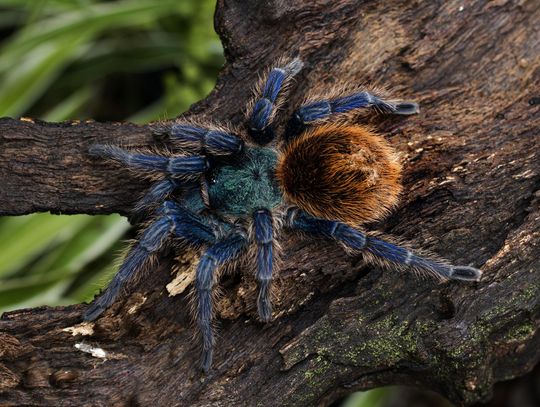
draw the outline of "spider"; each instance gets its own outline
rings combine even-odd
[[[271,69],[256,89],[253,101],[248,105],[245,130],[191,121],[177,121],[172,124],[154,126],[155,135],[166,138],[170,146],[169,150],[158,153],[125,150],[113,145],[92,145],[89,154],[115,161],[136,174],[154,179],[153,187],[136,203],[135,212],[150,219],[107,289],[86,310],[84,319],[91,321],[99,317],[116,299],[135,274],[150,268],[164,246],[172,244],[178,251],[187,245],[201,251],[196,271],[194,287],[195,318],[202,341],[201,369],[206,372],[210,369],[213,356],[213,291],[223,267],[236,260],[251,258],[258,287],[257,310],[261,321],[270,321],[272,315],[271,288],[274,266],[280,250],[279,236],[283,228],[334,240],[341,244],[348,255],[361,254],[366,262],[394,269],[406,269],[431,274],[442,279],[480,280],[481,270],[467,266],[454,266],[436,257],[421,255],[378,234],[364,232],[360,226],[382,219],[396,206],[401,189],[400,179],[401,167],[397,155],[387,141],[369,128],[352,122],[357,114],[371,111],[401,115],[417,114],[419,110],[417,103],[389,100],[381,90],[357,89],[348,95],[342,91],[323,99],[308,98],[292,115],[281,138],[276,139],[275,124],[276,114],[284,101],[290,81],[304,66],[297,58]]]

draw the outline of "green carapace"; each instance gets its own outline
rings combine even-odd
[[[276,179],[275,172],[277,161],[277,155],[275,151],[269,148],[259,147],[246,147],[243,158],[233,163],[220,166],[209,176],[208,189],[211,206],[222,213],[230,215],[245,215],[253,213],[256,209],[266,209],[270,210],[282,202],[282,194]]]

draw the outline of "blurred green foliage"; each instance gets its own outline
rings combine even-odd
[[[203,98],[212,88],[223,60],[221,44],[213,29],[213,12],[216,0],[190,1],[168,0],[133,0],[111,1],[79,0],[0,0],[0,116],[28,116],[50,121],[73,119],[126,120],[142,123],[175,116],[184,111],[194,102]],[[119,216],[54,216],[47,214],[35,214],[26,216],[0,218],[0,311],[45,304],[54,305],[88,301],[109,279],[115,268],[115,260],[124,245],[120,241],[130,229],[127,221]]]
[[[389,401],[390,397],[390,393],[388,388],[378,388],[368,391],[362,392],[358,392],[352,395],[343,403],[341,407],[382,407]]]

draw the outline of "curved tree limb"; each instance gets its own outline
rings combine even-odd
[[[260,71],[282,55],[300,55],[306,65],[293,88],[288,113],[310,91],[327,92],[334,84],[372,82],[389,85],[397,95],[420,101],[421,115],[404,120],[386,117],[377,124],[405,158],[405,194],[399,211],[382,226],[386,231],[443,255],[456,263],[481,266],[485,276],[479,284],[448,283],[438,284],[362,266],[361,259],[348,259],[339,248],[325,241],[306,242],[286,236],[284,264],[277,281],[276,318],[267,326],[255,321],[255,285],[249,273],[224,277],[224,295],[219,304],[220,333],[213,371],[203,378],[197,368],[199,353],[190,323],[185,285],[168,285],[174,277],[188,283],[193,258],[166,259],[130,293],[94,324],[79,325],[83,305],[15,311],[4,314],[0,322],[0,404],[4,406],[113,406],[133,405],[184,406],[277,405],[305,406],[326,405],[351,391],[389,384],[411,384],[436,390],[462,405],[489,398],[494,383],[524,374],[540,360],[540,138],[538,129],[540,124],[540,11],[534,1],[400,2],[337,1],[264,1],[218,0],[215,24],[225,46],[227,61],[212,95],[191,109],[188,115],[241,123],[243,106]],[[1,119],[0,124],[0,213],[21,214],[39,211],[58,213],[128,213],[138,195],[149,186],[126,173],[86,156],[88,145],[97,142],[137,146],[153,143],[148,127],[129,124],[69,123],[52,124],[25,120]],[[172,273],[171,264],[181,264]]]

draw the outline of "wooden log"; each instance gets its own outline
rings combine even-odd
[[[328,92],[334,85],[372,83],[386,85],[398,96],[419,101],[422,114],[404,119],[386,117],[374,123],[403,155],[405,169],[403,201],[395,215],[377,227],[446,257],[455,263],[481,266],[485,276],[479,284],[442,283],[364,266],[360,258],[347,258],[339,247],[325,241],[285,237],[284,266],[278,277],[274,319],[269,325],[256,322],[254,281],[248,269],[223,278],[224,294],[218,305],[219,335],[213,370],[205,377],[198,371],[199,345],[194,340],[185,285],[169,285],[176,278],[189,283],[194,256],[165,254],[158,266],[95,324],[79,325],[85,305],[38,308],[5,313],[0,321],[0,405],[5,406],[302,406],[327,405],[352,391],[390,384],[408,384],[436,390],[460,405],[489,399],[494,383],[527,373],[540,359],[540,194],[540,26],[540,9],[534,0],[420,2],[403,0],[392,2],[346,1],[218,0],[215,25],[225,47],[226,63],[210,96],[190,109],[186,116],[243,124],[243,107],[260,72],[282,56],[301,56],[305,66],[292,88],[290,101],[281,115],[284,119],[309,91]],[[138,147],[153,143],[149,128],[126,123],[47,123],[3,118],[0,122],[0,214],[23,214],[38,211],[58,213],[129,213],[136,199],[149,185],[116,168],[87,156],[88,145],[99,142]]]

